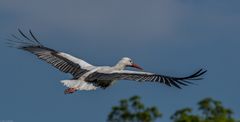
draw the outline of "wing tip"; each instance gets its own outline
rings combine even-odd
[[[205,78],[199,77],[205,74],[208,70],[201,69],[191,75],[187,77],[179,78],[172,78],[167,80],[170,81],[170,85],[169,83],[164,83],[169,86],[170,86],[172,85],[179,89],[182,89],[181,85],[182,86],[188,86],[189,84],[194,85],[198,85],[195,83],[190,81],[197,80],[201,80]]]
[[[27,47],[36,46],[44,47],[38,40],[34,35],[30,29],[29,30],[29,35],[31,36],[28,36],[25,34],[24,33],[20,28],[17,28],[17,30],[19,34],[22,38],[19,37],[13,34],[10,34],[11,37],[10,37],[6,39],[7,41],[7,46],[10,47],[16,48],[19,49],[23,49]]]
[[[5,40],[7,40],[6,42],[6,46],[12,48],[18,49],[29,52],[34,54],[38,54],[34,52],[36,52],[40,50],[46,50],[51,51],[56,53],[59,52],[50,48],[46,47],[39,42],[33,34],[31,30],[29,30],[29,31],[28,37],[27,38],[26,34],[24,34],[22,30],[18,28],[17,30],[19,33],[18,35],[10,34],[10,37]]]

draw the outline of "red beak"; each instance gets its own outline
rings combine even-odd
[[[140,65],[135,64],[133,64],[130,66],[138,69],[142,70],[144,69],[139,66]]]

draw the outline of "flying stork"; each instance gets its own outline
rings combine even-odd
[[[21,37],[15,35],[11,35],[13,39],[8,39],[8,44],[13,47],[29,52],[35,55],[40,59],[45,61],[61,71],[65,73],[69,73],[74,77],[69,80],[65,80],[59,81],[68,88],[63,93],[68,94],[73,93],[78,90],[95,90],[98,88],[102,88],[104,89],[112,85],[114,81],[119,80],[124,80],[145,81],[156,82],[164,84],[168,86],[173,86],[181,89],[181,86],[186,86],[192,84],[191,80],[201,80],[203,74],[206,73],[206,70],[201,69],[194,73],[188,76],[184,77],[175,77],[162,75],[148,72],[144,72],[142,68],[138,65],[133,62],[133,60],[127,57],[123,57],[116,65],[112,66],[95,66],[90,64],[83,60],[66,53],[57,51],[53,49],[47,47],[41,44],[38,39],[34,36],[30,29],[29,32],[29,36],[25,35],[19,28],[18,31]],[[131,67],[139,69],[139,71],[123,70],[127,67]]]

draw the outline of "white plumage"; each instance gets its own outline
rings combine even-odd
[[[59,81],[64,84],[64,86],[68,87],[69,88],[76,88],[78,90],[96,90],[97,88],[97,87],[90,83],[84,81],[78,80],[61,80],[63,81]]]
[[[127,80],[144,81],[157,82],[165,84],[169,86],[174,86],[181,89],[181,85],[186,86],[193,83],[189,80],[201,80],[200,76],[204,74],[206,70],[205,71],[201,69],[195,73],[189,76],[185,77],[174,77],[156,74],[154,73],[139,71],[135,71],[123,70],[127,67],[133,67],[141,70],[143,69],[133,62],[130,58],[126,57],[122,58],[115,66],[94,66],[88,63],[83,60],[66,53],[57,51],[46,47],[41,44],[32,33],[31,30],[29,31],[30,37],[26,36],[21,30],[18,30],[23,38],[20,38],[14,35],[11,36],[15,39],[8,39],[10,46],[30,52],[36,55],[40,59],[45,61],[53,66],[63,72],[72,74],[74,79],[68,80],[62,80],[61,82],[65,86],[69,88],[65,90],[66,94],[72,93],[78,90],[95,90],[100,87],[102,88],[106,88],[112,85],[114,81],[119,80]]]

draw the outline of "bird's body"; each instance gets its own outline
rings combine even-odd
[[[128,71],[123,69],[127,66],[122,63],[125,60],[132,60],[129,58],[125,57],[114,66],[91,66],[93,65],[87,67],[88,71],[81,75],[81,76],[74,78],[76,79],[70,80],[64,80],[60,82],[64,84],[64,85],[70,88],[74,88],[76,90],[95,90],[99,87],[104,88],[106,88],[112,85],[116,80],[112,79],[99,79],[97,78],[101,76],[99,75],[100,76],[94,75],[92,74],[96,73],[103,74],[107,74],[120,73],[120,71]],[[147,74],[146,72],[142,72],[142,73],[146,73]],[[129,70],[128,72],[130,72]],[[133,71],[132,72],[133,74]]]
[[[33,32],[29,31],[31,38],[27,36],[19,29],[19,33],[25,38],[23,39],[13,35],[14,40],[9,39],[9,44],[15,47],[35,54],[38,58],[43,60],[50,64],[56,68],[63,72],[72,74],[73,78],[69,80],[64,80],[60,81],[69,89],[64,90],[66,94],[75,92],[77,90],[95,90],[100,87],[101,88],[106,88],[112,85],[115,81],[120,80],[128,80],[143,81],[158,82],[163,83],[169,86],[174,86],[178,88],[182,85],[186,86],[193,83],[188,80],[200,80],[199,76],[203,75],[207,71],[203,71],[202,69],[191,75],[186,77],[172,77],[148,72],[144,72],[143,69],[136,64],[133,63],[132,59],[125,57],[120,60],[116,65],[112,66],[95,66],[88,63],[83,60],[66,53],[57,51],[46,47],[41,44],[32,33]],[[137,71],[123,70],[127,67],[133,67],[141,70],[141,71]]]

